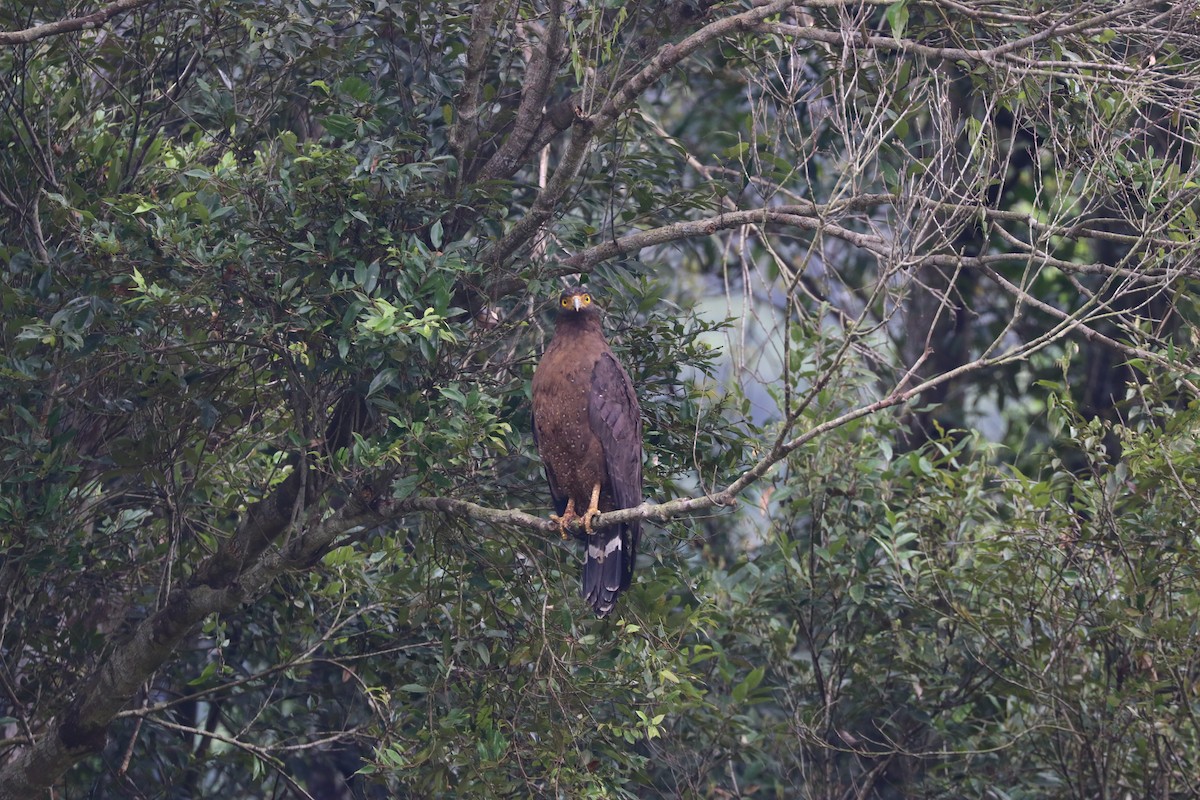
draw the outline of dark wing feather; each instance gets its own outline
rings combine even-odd
[[[642,425],[639,406],[629,377],[610,350],[601,354],[593,371],[589,407],[589,421],[593,433],[603,445],[609,482],[617,509],[634,507],[643,501],[642,452]]]
[[[606,474],[616,510],[640,505],[643,499],[642,452],[642,425],[639,406],[629,376],[607,348],[601,355],[593,371],[589,407],[589,422],[593,433],[604,446]],[[620,537],[620,546],[614,549],[611,536],[588,547],[589,561],[594,545],[613,554],[619,549],[620,559],[606,559],[600,564],[592,564],[593,592],[588,591],[588,571],[585,564],[585,594],[599,613],[604,616],[611,609],[619,592],[630,585],[640,537],[640,520],[617,526],[615,535]]]

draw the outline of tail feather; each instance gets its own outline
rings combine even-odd
[[[626,525],[618,525],[600,532],[588,538],[585,548],[585,559],[582,575],[582,594],[599,617],[605,617],[612,611],[621,592],[629,587],[632,578],[633,564],[636,554],[633,550]]]

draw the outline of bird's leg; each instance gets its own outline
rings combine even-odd
[[[569,538],[568,527],[574,520],[578,518],[574,508],[574,498],[570,498],[562,516],[551,514],[549,519],[559,525],[561,537],[564,540]]]
[[[594,484],[588,508],[581,516],[586,533],[590,536],[594,533],[591,525],[592,519],[600,514],[598,506],[601,484],[598,482]]]

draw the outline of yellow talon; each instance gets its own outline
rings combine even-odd
[[[574,505],[573,498],[570,498],[562,516],[551,514],[549,519],[559,525],[561,538],[565,540],[571,537],[568,532],[568,526],[578,518],[574,510]]]
[[[600,515],[598,507],[598,503],[601,485],[597,482],[593,488],[590,501],[588,508],[581,517],[583,522],[586,533],[590,536],[594,533],[591,525],[592,519]]]

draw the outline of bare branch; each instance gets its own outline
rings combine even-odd
[[[538,196],[529,212],[501,239],[484,250],[479,257],[485,263],[500,264],[526,244],[547,222],[574,181],[596,135],[609,127],[623,113],[632,107],[642,93],[688,56],[722,36],[741,30],[749,30],[758,22],[793,5],[794,0],[773,0],[765,5],[710,23],[676,44],[666,44],[650,59],[647,65],[636,73],[620,88],[611,94],[596,113],[584,116],[576,122],[567,150],[545,188]]]
[[[996,284],[1021,301],[1058,320],[1067,324],[1087,340],[1098,342],[1130,358],[1143,359],[1164,368],[1170,373],[1175,373],[1180,381],[1194,395],[1200,396],[1200,388],[1181,373],[1195,368],[1185,363],[1175,363],[1150,350],[1123,343],[1101,333],[1080,320],[1031,295],[989,267],[984,267],[984,271]]]
[[[635,507],[603,513],[592,520],[593,529],[635,520],[664,521],[715,507],[735,505],[739,496],[752,485],[765,476],[795,450],[827,433],[854,421],[903,404],[940,385],[989,368],[1023,358],[1064,336],[1065,332],[1061,331],[1028,344],[1019,345],[1000,355],[976,359],[953,370],[936,375],[910,388],[905,388],[913,375],[911,369],[888,395],[820,423],[790,438],[782,437],[772,450],[726,487],[718,491],[695,497],[680,498],[660,504],[645,502]],[[383,510],[379,524],[413,511],[435,511],[498,525],[513,525],[551,534],[560,532],[556,522],[515,509],[494,509],[466,501],[443,497],[417,497],[398,501]]]
[[[814,214],[815,206],[785,206],[728,212],[704,219],[680,222],[632,234],[594,246],[564,260],[564,265],[570,268],[570,272],[582,272],[608,259],[650,247],[690,238],[711,235],[722,230],[748,225],[770,223],[789,225],[809,230],[820,229],[854,244],[875,252],[883,252],[886,242],[880,237],[859,233],[823,220]]]
[[[849,204],[839,203],[822,206],[807,204],[735,211],[699,220],[685,221],[635,233],[591,247],[563,260],[562,275],[583,272],[608,259],[681,240],[711,235],[723,230],[756,224],[770,224],[796,227],[828,234],[880,256],[887,256],[889,244],[881,237],[852,230],[829,220],[840,207],[845,208]],[[1141,282],[1159,283],[1165,278],[1161,270],[1139,271],[1101,263],[1083,263],[1061,259],[1040,252],[1035,254],[1039,263],[1073,273],[1115,275]],[[1068,227],[1040,224],[1025,216],[1010,212],[997,212],[975,207],[987,215],[1031,225],[1051,235],[1072,238],[1104,238],[1125,242],[1143,242],[1146,238],[1095,230],[1082,225]],[[953,254],[930,254],[919,257],[918,264],[946,267],[986,267],[990,265],[1028,261],[1031,252],[1006,252],[970,257]],[[922,199],[922,203],[938,209],[963,209],[963,204],[939,203]],[[1169,240],[1150,240],[1154,244],[1175,249],[1191,245]],[[1176,270],[1180,274],[1200,274],[1200,265],[1185,265]],[[881,202],[897,198],[879,195],[871,198],[856,198],[856,202]]]
[[[29,43],[44,38],[70,32],[98,28],[115,16],[124,12],[151,5],[157,0],[114,0],[116,1],[90,14],[38,25],[20,31],[0,32],[0,45],[12,45]]]
[[[161,727],[194,736],[199,736],[212,739],[240,749],[269,764],[288,785],[291,791],[299,797],[314,800],[313,796],[306,791],[296,780],[289,775],[283,762],[274,755],[272,751],[288,751],[300,748],[283,746],[267,747],[259,746],[221,733],[178,724],[160,717],[151,717],[152,722]],[[337,741],[345,737],[345,734],[337,734],[304,746],[311,747]]]
[[[859,30],[834,31],[812,26],[801,26],[784,23],[765,23],[755,26],[757,30],[825,44],[898,52],[941,60],[960,60],[1022,70],[1035,66],[1047,66],[1052,62],[1015,55],[1047,39],[1092,31],[1102,31],[1114,21],[1155,4],[1141,0],[1068,24],[1062,24],[1077,13],[1073,8],[1052,21],[1041,30],[1020,39],[1002,43],[994,47],[976,49],[930,46],[910,39],[871,35]],[[1134,76],[1145,71],[1142,67],[1123,64],[1114,61],[1098,62],[1053,62],[1073,71],[1096,70],[1111,74]],[[1012,17],[1011,22],[1029,25],[1034,19],[1030,17]]]

